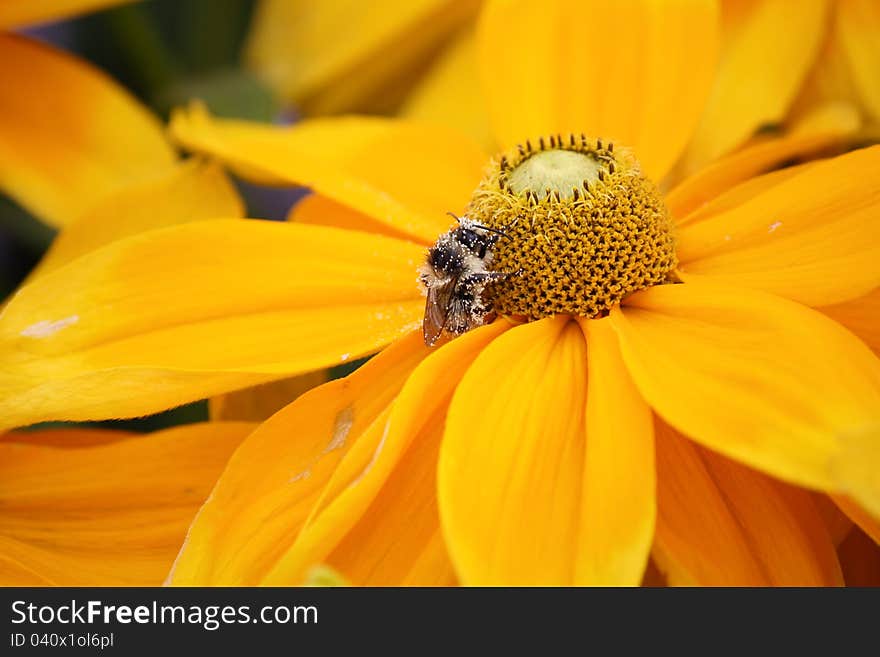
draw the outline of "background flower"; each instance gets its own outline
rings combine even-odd
[[[293,212],[297,220],[385,234],[386,238],[331,227],[209,220],[135,235],[148,221],[108,235],[124,238],[65,265],[63,252],[9,305],[4,316],[10,366],[0,384],[7,393],[8,423],[61,417],[79,419],[139,414],[221,391],[350,360],[392,341],[417,323],[421,304],[403,270],[411,271],[419,259],[413,240],[429,244],[445,227],[440,213],[456,207],[471,191],[484,155],[459,134],[362,118],[306,124],[285,133],[246,122],[217,122],[197,109],[175,121],[175,132],[189,146],[226,158],[240,174],[261,183],[310,183],[319,193]],[[786,159],[840,144],[846,111],[812,131],[754,145],[687,181],[668,197],[682,225],[685,285],[635,296],[629,317],[670,314],[670,325],[695,334],[717,319],[716,329],[728,332],[730,319],[761,336],[781,336],[795,315],[828,338],[824,353],[808,331],[766,359],[781,366],[767,369],[783,380],[792,361],[799,364],[795,393],[775,389],[769,398],[800,399],[785,414],[796,419],[805,380],[826,391],[829,412],[817,426],[793,423],[794,434],[817,436],[817,443],[795,458],[773,439],[754,449],[732,431],[743,419],[734,414],[717,421],[686,408],[652,377],[656,371],[674,372],[663,360],[668,343],[645,327],[628,324],[621,316],[587,330],[591,345],[622,343],[621,357],[645,399],[710,446],[784,478],[838,493],[851,493],[873,508],[871,424],[851,436],[821,429],[846,426],[870,404],[872,367],[856,372],[858,363],[874,362],[857,342],[793,307],[742,293],[746,308],[720,319],[711,315],[712,300],[725,297],[724,288],[701,288],[700,276],[730,277],[825,309],[858,330],[874,316],[871,304],[876,284],[872,250],[876,242],[864,220],[873,202],[870,189],[850,175],[872,161],[873,151],[748,179]],[[452,387],[426,407],[399,401],[424,397],[443,371],[454,386],[454,364],[466,366],[466,351],[495,335],[481,330],[417,365],[419,349],[413,349],[412,376],[399,380],[400,393],[353,444],[353,422],[360,419],[349,407],[336,408],[331,424],[330,443],[323,427],[332,417],[304,417],[288,425],[289,417],[276,428],[289,436],[291,427],[315,428],[314,439],[295,446],[305,452],[263,465],[288,468],[282,487],[268,479],[236,478],[235,460],[224,478],[259,496],[227,512],[246,523],[263,523],[246,551],[256,562],[237,575],[224,562],[223,546],[245,544],[236,535],[204,535],[197,528],[213,530],[212,504],[201,514],[195,532],[215,550],[219,571],[202,576],[302,582],[306,566],[327,560],[357,581],[455,581],[445,547],[452,546],[459,575],[467,581],[555,580],[571,561],[564,557],[540,565],[534,558],[489,560],[496,572],[481,572],[481,551],[490,544],[474,540],[484,529],[463,530],[478,514],[445,521],[443,541],[433,511],[433,465],[440,440],[432,419],[441,418]],[[689,445],[670,429],[658,428],[659,466],[666,469],[654,556],[675,581],[724,582],[704,555],[721,549],[727,576],[738,582],[834,582],[841,581],[832,535],[809,494]],[[653,71],[637,106],[655,110],[632,116],[628,105],[572,101],[572,114],[547,104],[569,82],[567,53],[554,47],[539,52],[559,78],[537,78],[540,93],[493,119],[501,142],[517,138],[519,125],[560,129],[584,120],[632,142],[658,177],[670,169],[700,116],[695,109],[709,92],[711,57],[694,57],[691,86],[667,84],[676,67]],[[625,6],[633,46],[596,39],[618,64],[648,43],[649,61],[687,59],[672,34],[683,31],[706,35],[702,45],[714,47],[710,3],[660,28],[650,19],[655,4]],[[607,533],[584,534],[586,542],[608,540],[597,555],[617,554],[630,584],[639,581],[651,538],[650,522],[626,522],[626,513],[603,515]],[[467,376],[477,371],[477,364],[499,359],[493,373],[514,361],[499,345],[545,336],[549,326],[561,336],[558,344],[574,354],[582,340],[579,329],[549,320],[511,329],[481,350]],[[480,36],[491,45],[493,37],[516,32],[516,17],[487,10]],[[395,358],[413,346],[405,338],[362,370],[367,373],[394,371]],[[583,397],[576,375],[541,399],[560,406]],[[830,256],[844,252],[861,258],[844,278],[833,260],[808,256],[820,241]],[[510,470],[467,459],[475,489]],[[708,348],[677,353],[675,365],[701,354],[734,372],[740,361]],[[575,581],[604,581],[589,550],[579,552]],[[450,509],[467,507],[450,499],[467,492],[460,471],[440,483]],[[781,559],[761,522],[793,530],[781,541],[798,559]],[[831,375],[823,376],[824,359],[835,353],[846,376],[850,399]],[[460,411],[466,394],[449,418],[463,418],[450,434],[462,436],[478,413]],[[384,554],[388,539],[418,539],[400,547],[405,557],[368,561]],[[315,391],[343,398],[353,394],[354,377]],[[500,78],[492,97],[517,99],[522,90]],[[691,498],[667,484],[707,482],[699,498]],[[772,413],[751,427],[772,439],[778,419]],[[570,529],[564,522],[547,522],[537,544]],[[273,530],[296,536],[296,544],[285,554]],[[600,499],[608,489],[594,473],[588,480]],[[193,563],[184,559],[175,577],[193,577]],[[708,315],[691,327],[689,313],[700,306]],[[700,512],[708,513],[705,533],[691,522]],[[243,267],[246,281],[228,272],[231,262]],[[594,354],[588,366],[616,370]],[[774,510],[754,516],[756,498]],[[806,254],[816,266],[797,270],[798,261]],[[649,416],[639,411],[620,415],[634,422]],[[271,421],[253,435],[271,439]],[[848,509],[869,530],[863,509]],[[532,17],[535,25],[553,28],[544,15]],[[414,506],[400,506],[395,500],[416,496]],[[69,259],[106,242],[97,239]],[[688,371],[697,378],[705,374],[698,364]],[[730,430],[723,441],[705,435]],[[640,495],[626,496],[638,512]],[[490,515],[490,521],[510,519],[510,514]],[[768,256],[779,247],[782,263]],[[533,491],[546,492],[540,476]],[[667,295],[663,308],[650,302]],[[395,394],[394,382],[379,394]],[[362,398],[348,397],[362,411]],[[776,220],[768,226],[764,218],[771,212]]]

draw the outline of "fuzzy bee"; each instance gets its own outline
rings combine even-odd
[[[426,261],[420,269],[420,278],[427,295],[423,325],[423,335],[426,345],[433,346],[444,332],[456,336],[482,325],[491,310],[482,297],[486,284],[505,278],[506,274],[489,270],[493,256],[492,248],[504,234],[470,219],[453,215],[458,220],[458,225],[442,235],[428,252]]]

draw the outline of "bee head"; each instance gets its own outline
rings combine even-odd
[[[482,257],[501,237],[508,238],[504,232],[484,225],[472,220],[465,216],[460,217],[450,212],[449,214],[454,217],[460,225],[452,231],[453,238],[460,244],[472,252]]]

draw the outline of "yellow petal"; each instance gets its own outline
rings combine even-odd
[[[818,309],[854,333],[868,345],[876,354],[880,355],[880,286],[864,296],[831,306],[823,306]]]
[[[383,429],[388,407],[413,369],[428,353],[419,333],[414,332],[378,355],[346,378],[333,381],[309,392],[265,422],[241,445],[218,482],[211,496],[193,524],[170,579],[176,585],[257,584],[292,544],[343,456],[355,445]]]
[[[837,506],[870,537],[877,543],[880,544],[880,519],[872,515],[865,510],[846,496],[838,495],[832,498]]]
[[[880,120],[880,77],[877,72],[880,65],[880,42],[877,37],[880,30],[880,6],[875,0],[837,0],[836,28],[838,37],[855,85],[866,108],[875,120]]]
[[[667,194],[666,203],[673,215],[680,219],[700,208],[720,194],[753,177],[796,159],[808,158],[840,143],[857,128],[858,117],[848,108],[840,108],[835,114],[837,120],[820,123],[813,129],[788,135],[749,146],[703,168],[697,173],[683,181]]]
[[[833,542],[809,492],[785,484],[693,444],[663,423],[657,422],[658,510],[655,557],[673,584],[720,586],[814,586],[843,584]]]
[[[43,22],[58,20],[75,16],[85,13],[133,1],[134,0],[5,0],[0,6],[0,29],[10,29]]]
[[[691,171],[742,144],[762,125],[781,122],[817,54],[825,31],[828,5],[827,0],[802,0],[794,12],[788,0],[729,0],[722,3],[723,37],[720,60],[710,98],[685,156],[687,170]],[[768,56],[768,44],[773,44],[772,56]]]
[[[583,335],[577,324],[562,317],[538,321],[513,328],[486,348],[469,368],[454,396],[448,413],[438,472],[438,492],[443,532],[459,577],[467,585],[555,585],[581,583],[579,543],[584,532],[582,508],[585,449],[584,418],[586,399],[587,353]]]
[[[322,368],[369,354],[420,325],[425,305],[416,281],[416,268],[423,257],[423,247],[390,238],[323,227],[260,221],[219,220],[192,223],[146,233],[112,243],[34,281],[16,294],[0,316],[0,424],[14,425],[49,419],[92,419],[141,415],[227,391]]]
[[[872,468],[880,472],[880,454],[871,453],[870,435],[880,416],[880,361],[857,338],[819,313],[783,299],[759,292],[688,283],[655,287],[629,297],[625,307],[611,311],[612,323],[619,334],[624,358],[641,393],[658,414],[683,433],[710,448],[784,480],[808,487],[851,494],[868,507],[880,501],[880,490],[868,474]]]
[[[178,110],[172,118],[171,128],[176,138],[188,148],[209,153],[227,162],[241,175],[256,181],[306,185],[326,197],[359,211],[412,237],[432,244],[451,222],[446,212],[462,213],[480,178],[486,158],[481,149],[462,134],[435,125],[419,124],[378,118],[356,117],[307,121],[285,128],[237,120],[212,119],[201,106],[194,105],[188,111]]]
[[[589,382],[586,409],[586,444],[583,486],[582,517],[577,580],[600,585],[638,585],[643,577],[653,541],[655,518],[655,476],[652,414],[633,384],[621,358],[617,339],[607,319],[581,322],[588,343],[588,374]]]
[[[384,0],[379,3],[365,3],[359,0],[334,0],[330,2],[312,2],[301,0],[262,0],[257,6],[246,47],[246,57],[250,66],[267,81],[284,100],[301,104],[309,114],[346,111],[352,109],[389,109],[387,100],[388,88],[401,79],[408,79],[459,25],[473,16],[477,5],[476,0]]]
[[[871,147],[815,164],[734,208],[685,226],[679,231],[677,250],[683,274],[710,276],[716,281],[761,289],[811,305],[829,305],[862,296],[880,285],[880,222],[875,220],[876,207],[880,200],[880,189],[866,173],[880,168],[880,147]]]
[[[497,138],[505,147],[545,133],[590,133],[632,147],[650,178],[661,179],[681,153],[694,130],[711,85],[719,36],[717,3],[710,0],[646,0],[639,2],[610,2],[606,0],[549,0],[539,3],[526,0],[494,0],[487,3],[480,20],[479,49],[481,72],[492,125]]]
[[[209,411],[211,420],[234,420],[259,422],[267,419],[306,392],[327,382],[328,378],[326,370],[320,370],[298,376],[271,382],[214,397],[209,400]]]
[[[743,205],[785,181],[804,172],[816,163],[809,162],[776,170],[749,178],[722,192],[693,211],[679,215],[676,219],[676,224],[679,230],[701,221],[710,220],[719,215],[739,208]]]
[[[497,149],[491,131],[483,91],[477,70],[476,36],[473,29],[467,29],[457,36],[410,93],[399,115],[409,119],[429,121],[452,127],[468,135],[490,152]]]
[[[0,34],[0,89],[8,90],[0,104],[0,189],[36,215],[53,225],[61,226],[77,218],[97,201],[129,184],[166,172],[174,164],[175,156],[158,121],[126,91],[91,65],[44,45],[11,34]]]
[[[143,184],[134,184],[110,196],[63,229],[37,267],[31,274],[31,278],[52,271],[86,253],[113,241],[149,230],[188,222],[221,217],[243,217],[244,207],[235,189],[218,164],[192,160],[176,167],[160,177]]]
[[[52,430],[44,442],[42,432],[27,436],[23,443],[13,434],[0,441],[0,546],[0,582],[4,585],[125,586],[158,586],[164,580],[184,539],[188,525],[207,496],[233,450],[254,427],[249,423],[205,423],[178,427],[147,436],[132,435],[102,443],[102,430]]]
[[[327,562],[355,583],[371,585],[440,585],[454,582],[454,572],[442,540],[437,509],[436,477],[438,453],[448,404],[462,376],[477,354],[510,325],[502,319],[492,325],[475,330],[432,352],[412,373],[394,402],[387,422],[381,432],[373,435],[373,441],[362,440],[344,457],[311,514],[310,520],[292,548],[278,562],[263,583],[278,585],[297,581],[311,563]]]

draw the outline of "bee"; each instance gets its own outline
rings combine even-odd
[[[440,237],[428,251],[426,261],[419,270],[421,281],[426,291],[426,303],[423,324],[423,335],[426,345],[433,346],[444,332],[456,336],[484,324],[492,310],[482,297],[486,285],[506,277],[505,273],[490,270],[493,257],[493,247],[505,234],[468,218],[453,216],[459,224]]]

